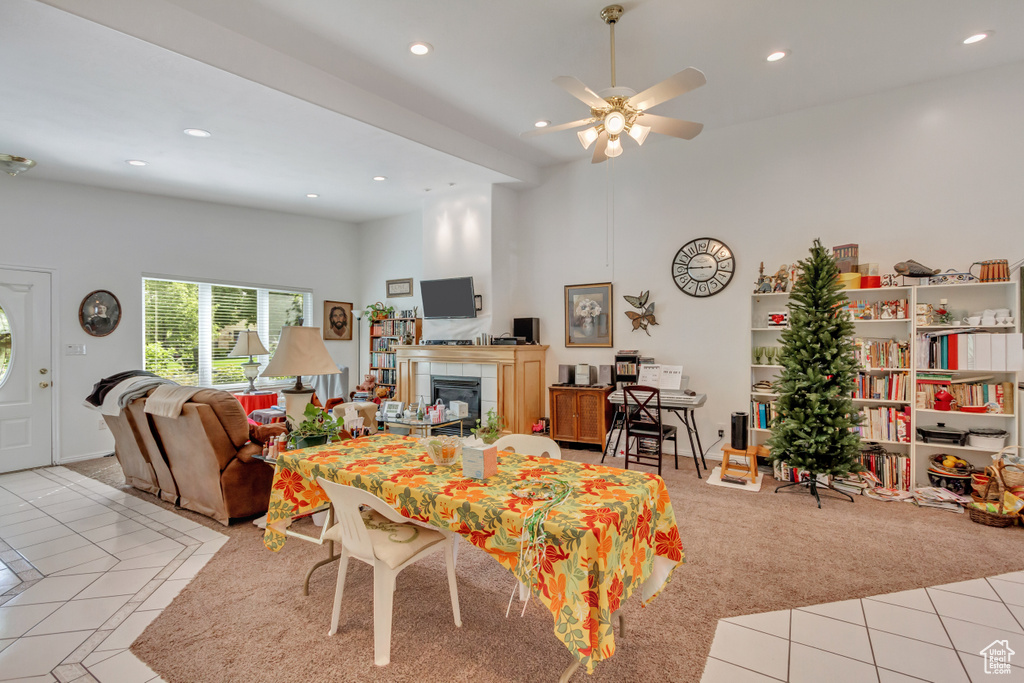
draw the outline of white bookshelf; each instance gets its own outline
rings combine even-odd
[[[912,480],[915,486],[928,486],[928,459],[935,454],[949,452],[956,454],[980,469],[991,463],[992,449],[923,442],[916,432],[917,426],[932,426],[942,423],[950,427],[967,430],[973,427],[998,427],[1009,432],[1008,444],[1020,443],[1021,394],[1015,389],[1024,378],[1024,373],[1016,370],[934,370],[954,374],[956,379],[986,378],[989,383],[1011,382],[1014,393],[1014,413],[975,413],[918,408],[917,391],[918,373],[929,368],[919,367],[921,342],[925,335],[957,330],[1003,334],[1020,332],[1020,282],[945,284],[846,290],[849,300],[871,302],[908,299],[908,318],[902,319],[854,320],[855,336],[866,339],[895,339],[909,342],[910,368],[862,368],[863,372],[875,375],[907,373],[909,395],[904,401],[863,398],[852,399],[857,408],[884,407],[910,407],[910,443],[865,438],[864,440],[882,444],[888,450],[910,455]],[[931,304],[938,308],[941,299],[946,299],[948,309],[960,320],[968,313],[988,309],[1009,308],[1014,318],[1013,324],[988,326],[946,325],[917,325],[915,313],[918,304]],[[756,293],[751,295],[750,335],[752,360],[755,346],[782,345],[778,333],[784,328],[766,327],[766,313],[787,310],[789,293]],[[771,402],[778,397],[772,391],[755,391],[752,386],[761,380],[775,381],[782,368],[781,364],[750,364],[750,401]],[[750,427],[750,444],[764,444],[770,435],[770,429]]]

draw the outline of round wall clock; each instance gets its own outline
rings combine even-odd
[[[672,267],[673,279],[678,288],[688,295],[696,297],[709,297],[721,291],[729,284],[734,274],[735,264],[733,253],[729,247],[719,240],[705,237],[692,240],[679,249],[673,260]]]
[[[100,337],[108,335],[116,329],[120,321],[121,312],[118,298],[110,292],[105,290],[97,290],[87,295],[83,300],[80,307],[79,316],[81,326],[90,336]]]

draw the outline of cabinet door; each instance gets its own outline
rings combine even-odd
[[[578,440],[582,442],[597,443],[603,443],[604,435],[605,396],[602,392],[592,391],[580,391],[578,398]]]
[[[576,391],[556,391],[551,394],[554,422],[552,435],[555,440],[563,440],[572,441],[576,440],[577,419],[576,412]]]

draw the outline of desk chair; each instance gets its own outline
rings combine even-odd
[[[332,482],[321,477],[317,481],[331,499],[337,523],[325,534],[341,545],[338,576],[329,635],[334,635],[338,629],[342,596],[349,557],[354,557],[374,567],[374,661],[377,666],[384,666],[390,663],[393,598],[396,577],[405,568],[414,562],[435,552],[444,551],[454,619],[457,628],[462,626],[456,583],[452,536],[450,532],[432,529],[410,523],[379,498],[361,489]],[[360,505],[367,506],[368,510],[361,512]]]
[[[498,439],[493,445],[499,450],[511,450],[516,453],[526,455],[540,456],[558,460],[562,459],[560,447],[555,441],[547,437],[537,435],[509,434]]]
[[[678,469],[678,451],[677,430],[676,426],[662,424],[660,394],[659,389],[650,386],[634,385],[624,387],[625,456],[625,468],[629,469],[631,463],[639,465],[652,466],[656,464],[660,477],[662,469],[662,448],[664,439],[673,442],[676,469]],[[694,460],[696,465],[696,454],[694,452]]]

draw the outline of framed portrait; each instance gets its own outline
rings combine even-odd
[[[390,280],[386,281],[386,295],[388,298],[397,297],[405,297],[413,295],[413,278]]]
[[[348,302],[331,301],[325,300],[323,311],[323,340],[351,340],[353,319],[352,312],[352,304]]]
[[[120,305],[117,297],[107,290],[97,290],[88,294],[83,300],[80,306],[79,315],[80,325],[90,336],[101,337],[111,334],[119,325],[121,313]]]
[[[565,307],[565,347],[611,347],[613,342],[612,307],[612,283],[597,283],[581,285],[568,285],[564,287]]]

